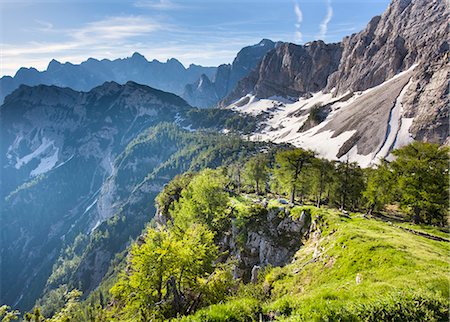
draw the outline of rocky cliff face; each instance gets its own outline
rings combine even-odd
[[[241,80],[238,85],[220,104],[222,106],[227,106],[241,97],[251,93],[259,98],[268,98],[272,96],[295,97],[306,95],[310,93],[319,91],[325,87],[327,83],[328,76],[337,70],[341,56],[342,49],[340,44],[326,44],[321,41],[315,41],[304,45],[297,45],[289,43],[282,44],[265,56],[255,71],[254,71],[247,77]]]
[[[384,14],[373,18],[364,30],[345,38],[340,45],[326,45],[322,43],[312,43],[308,47],[286,44],[267,54],[256,71],[241,81],[235,91],[220,103],[243,113],[266,115],[266,127],[256,133],[254,137],[279,142],[288,142],[300,147],[311,149],[330,159],[350,159],[364,166],[373,165],[381,158],[388,157],[391,151],[404,145],[415,139],[448,144],[449,130],[448,126],[450,101],[448,82],[450,78],[448,23],[450,16],[448,7],[444,1],[393,0]],[[326,117],[314,126],[307,125],[311,112],[323,109],[327,111]],[[291,97],[290,101],[274,97],[269,96]],[[330,55],[334,48],[335,56]]]
[[[231,260],[237,261],[234,270],[234,278],[241,278],[245,281],[250,281],[255,275],[255,268],[264,267],[268,265],[275,266],[282,266],[288,263],[302,245],[302,241],[308,238],[311,225],[311,214],[303,212],[297,220],[289,216],[289,210],[285,208],[281,207],[280,208],[262,209],[259,218],[243,227],[238,228],[235,223],[232,224],[231,235],[225,238],[221,245],[229,251]]]
[[[335,96],[348,91],[361,91],[379,85],[399,73],[417,65],[403,102],[405,117],[415,117],[410,131],[416,139],[443,143],[448,137],[448,108],[449,104],[448,93],[449,68],[448,59],[449,46],[448,23],[450,18],[448,6],[445,1],[435,0],[428,1],[416,0],[394,0],[382,16],[374,17],[364,30],[343,40],[343,51],[338,70],[330,76],[326,90],[336,89]]]
[[[191,65],[186,69],[177,59],[171,59],[166,62],[160,62],[156,60],[148,61],[143,56],[136,52],[132,56],[124,59],[108,60],[107,59],[99,60],[91,58],[80,64],[65,63],[63,64],[55,60],[52,60],[45,71],[40,72],[33,68],[23,68],[19,69],[14,77],[5,76],[0,79],[0,105],[6,96],[23,84],[32,86],[41,84],[52,85],[63,87],[69,87],[75,90],[88,91],[95,87],[100,85],[107,81],[114,81],[121,84],[131,81],[150,86],[163,90],[179,94],[183,92],[185,85],[194,82],[203,74],[212,77],[216,71],[216,67],[204,67],[196,65]]]
[[[267,52],[273,49],[279,44],[267,39],[263,39],[258,44],[241,49],[234,60],[232,64],[224,64],[219,66],[213,79],[203,75],[196,83],[187,85],[182,97],[188,101],[191,105],[203,108],[212,107],[220,100],[232,91],[240,80],[248,75],[258,64]]]

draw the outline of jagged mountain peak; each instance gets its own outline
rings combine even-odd
[[[448,24],[450,14],[444,1],[394,0],[382,15],[373,17],[362,31],[344,38],[342,43],[332,44],[316,41],[301,45],[286,43],[267,53],[256,70],[240,81],[235,90],[221,102],[222,106],[253,114],[268,113],[267,127],[256,135],[277,142],[288,142],[301,147],[317,150],[323,156],[333,159],[346,158],[364,165],[375,164],[381,157],[388,157],[392,150],[408,143],[413,139],[442,143],[448,141],[449,131],[448,127],[449,109],[448,81],[450,73],[449,56]],[[285,98],[291,98],[291,102],[286,102]]]
[[[256,69],[251,72],[248,76],[240,80],[235,89],[226,97],[220,102],[220,106],[224,107],[250,93],[254,94],[257,98],[267,98],[272,96],[293,97],[297,97],[319,91],[325,87],[327,83],[327,79],[330,74],[337,70],[342,52],[342,48],[340,44],[327,44],[320,40],[311,42],[305,45],[299,45],[291,43],[280,43],[272,50],[265,55]]]
[[[106,59],[99,60],[91,58],[79,64],[73,64],[69,62],[63,64],[53,59],[49,64],[47,70],[40,72],[33,68],[20,68],[14,77],[5,76],[0,79],[0,104],[4,98],[22,84],[31,85],[31,86],[41,84],[55,85],[63,87],[68,86],[76,90],[83,91],[88,91],[95,87],[100,85],[107,81],[114,81],[123,84],[130,80],[166,91],[178,94],[182,93],[185,85],[196,81],[201,74],[205,74],[211,78],[217,69],[214,67],[193,66],[187,69],[176,59],[170,59],[166,62],[162,62],[155,60],[149,61],[142,55],[138,53],[134,53],[131,57],[112,60]]]
[[[187,85],[182,96],[191,104],[200,107],[211,107],[215,105],[224,97],[232,91],[240,80],[249,74],[255,68],[266,53],[272,50],[279,44],[267,39],[263,39],[257,44],[242,48],[237,54],[232,64],[223,64],[218,67],[214,77],[207,77],[214,80],[207,86],[197,86],[201,83],[205,83],[200,79],[194,83]]]
[[[254,46],[273,46],[275,44],[272,40],[264,38],[256,45]]]
[[[135,61],[148,62],[146,58],[141,54],[137,52],[134,52],[131,57],[132,60]]]
[[[61,63],[55,59],[52,59],[49,63],[47,67],[48,72],[49,71],[53,71],[59,68],[62,64],[63,63]]]

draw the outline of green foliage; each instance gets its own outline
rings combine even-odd
[[[258,120],[255,116],[249,115],[244,115],[228,109],[220,109],[215,108],[211,109],[191,109],[187,114],[187,118],[192,124],[194,128],[213,128],[220,129],[222,126],[229,130],[246,134],[254,132],[256,129],[258,124]]]
[[[350,207],[352,209],[357,209],[365,186],[363,170],[355,163],[351,163],[347,161],[346,162],[338,163],[336,167],[335,175],[334,188],[332,193],[336,202],[341,209],[346,209]]]
[[[170,296],[168,282],[175,278],[177,290],[183,294],[197,294],[205,283],[201,281],[213,272],[213,263],[217,256],[217,248],[213,242],[213,233],[200,224],[193,224],[185,231],[180,231],[176,229],[158,231],[149,227],[143,245],[134,244],[130,254],[130,268],[122,273],[118,281],[111,289],[113,300],[116,304],[112,317],[121,320],[131,320],[139,313],[139,320],[158,319],[178,313],[183,313],[186,307],[179,310],[171,305],[169,301],[164,301]]]
[[[50,322],[61,322],[78,321],[82,321],[87,319],[84,314],[80,308],[80,298],[82,294],[81,292],[75,289],[67,293],[65,297],[66,302],[63,308],[56,314],[47,321]]]
[[[449,310],[446,301],[441,297],[428,292],[415,292],[408,291],[404,292],[393,292],[381,297],[375,301],[360,300],[350,303],[335,301],[324,298],[315,302],[314,304],[309,301],[304,302],[302,306],[292,297],[284,297],[271,306],[271,310],[280,316],[277,320],[282,321],[341,321],[358,322],[365,321],[369,322],[386,321],[446,321],[448,318]]]
[[[223,190],[226,183],[226,178],[217,170],[206,169],[193,178],[187,188],[182,191],[181,198],[174,205],[174,209],[171,213],[175,226],[186,228],[195,223],[200,223],[205,225],[214,232],[219,232],[230,223],[228,204],[229,205],[229,195]]]
[[[388,164],[383,160],[382,163],[375,169],[370,168],[366,170],[367,182],[366,188],[363,193],[369,213],[373,212],[375,210],[381,210],[383,206],[394,200],[394,191],[395,179],[392,172],[389,168]]]
[[[155,199],[159,209],[162,213],[167,214],[171,210],[173,210],[173,204],[180,199],[181,193],[189,184],[193,178],[193,174],[188,172],[181,175],[178,175],[168,183]]]
[[[409,145],[393,152],[396,158],[391,164],[395,179],[397,180],[397,187],[400,194],[400,202],[405,206],[411,208],[415,216],[415,221],[425,221],[431,225],[433,219],[441,223],[444,222],[448,207],[448,199],[449,177],[448,167],[449,163],[449,147],[440,147],[436,144],[418,142],[414,142]]]
[[[444,321],[448,311],[449,281],[446,254],[449,250],[448,243],[430,240],[407,232],[383,222],[364,219],[359,215],[352,215],[351,219],[339,216],[338,212],[322,208],[317,210],[323,220],[319,223],[322,234],[319,239],[309,240],[297,253],[293,263],[281,268],[275,268],[266,275],[265,283],[271,291],[271,298],[262,306],[266,315],[275,316],[284,321],[418,321],[422,315],[432,321]],[[318,256],[316,250],[321,250]]]
[[[308,130],[313,127],[316,126],[324,121],[328,115],[331,110],[331,109],[328,105],[323,106],[320,104],[315,104],[314,106],[310,108],[308,117],[299,130],[299,132],[303,132]]]
[[[322,203],[324,195],[327,196],[326,201],[328,201],[333,184],[334,176],[335,172],[335,168],[333,163],[325,159],[315,158],[313,161],[313,166],[311,175],[308,179],[312,182],[311,187],[311,192],[315,198],[316,204],[319,208]]]
[[[275,180],[279,181],[279,186],[289,188],[290,196],[290,202],[294,203],[296,194],[296,190],[301,190],[305,185],[303,173],[304,168],[311,164],[311,163],[314,158],[314,152],[301,149],[293,149],[291,150],[287,150],[281,151],[276,154],[276,160],[277,166],[274,170]]]
[[[386,203],[400,200],[405,207],[420,207],[422,215],[431,214],[440,220],[446,207],[441,189],[448,189],[448,172],[444,165],[448,160],[448,150],[420,144],[396,153],[397,159],[391,163],[383,162],[375,169],[363,170],[354,163],[344,162],[331,162],[314,158],[314,152],[295,149],[278,151],[275,156],[273,193],[299,195],[306,201],[312,201],[320,207],[309,205],[287,205],[269,193],[263,197],[256,195],[239,195],[229,189],[240,190],[241,168],[257,186],[267,181],[271,153],[255,155],[243,166],[241,157],[233,155],[232,159],[241,161],[217,170],[208,169],[179,176],[167,185],[157,198],[159,208],[168,220],[167,226],[147,229],[145,236],[132,246],[127,265],[111,289],[110,307],[106,309],[104,300],[93,301],[85,306],[80,305],[76,296],[66,299],[61,310],[55,316],[76,316],[77,320],[142,321],[178,318],[184,321],[257,321],[261,319],[287,321],[375,321],[379,320],[406,321],[414,320],[445,321],[448,315],[449,284],[447,259],[449,244],[415,235],[384,222],[365,219],[358,212],[342,217],[342,212],[319,206],[322,202],[356,211],[362,204],[362,197],[370,211],[381,210]],[[261,270],[257,283],[246,284],[232,278],[233,262],[224,260],[228,255],[224,241],[232,235],[241,251],[247,240],[248,231],[264,231],[267,221],[267,209],[279,208],[275,221],[287,217],[286,207],[292,219],[299,220],[302,212],[310,213],[317,229],[299,250],[291,263],[283,267],[267,267]],[[199,152],[210,161],[227,159],[216,150],[208,148]],[[99,241],[121,220],[117,215],[105,229],[99,228]],[[232,152],[237,141],[230,139],[222,144]],[[434,233],[437,228],[414,226],[411,228]],[[75,245],[66,253],[77,254]],[[278,242],[282,245],[286,241],[282,235]],[[204,162],[199,159],[192,164],[199,165]],[[419,177],[426,185],[415,182]]]
[[[246,163],[244,167],[244,176],[250,185],[254,187],[257,194],[261,193],[261,188],[264,189],[265,184],[268,178],[269,173],[267,165],[268,163],[266,155],[261,153],[249,159]]]
[[[20,316],[20,312],[16,310],[11,310],[11,307],[6,305],[2,305],[1,307],[0,305],[0,318],[2,318],[1,322],[8,322],[12,320],[18,320],[19,316]]]

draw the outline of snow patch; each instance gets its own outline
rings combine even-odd
[[[405,94],[411,82],[410,80],[404,87],[397,98],[394,106],[391,111],[386,136],[386,138],[375,157],[373,163],[378,164],[382,159],[387,157],[395,146],[396,145],[398,136],[401,128],[402,122],[403,107],[402,102]],[[401,134],[404,136],[404,133]],[[409,125],[407,129],[409,129]]]
[[[394,144],[394,149],[396,149],[409,144],[409,143],[413,142],[413,138],[409,130],[413,122],[414,118],[406,118],[402,117],[400,121],[401,123],[400,129],[399,129],[396,140]]]
[[[48,139],[44,137],[40,146],[35,150],[31,153],[21,158],[17,158],[16,161],[15,168],[18,169],[30,162],[33,159],[37,157],[46,151],[49,147],[53,145],[54,147],[54,141],[52,140],[48,140]]]
[[[324,127],[337,115],[344,111],[351,112],[347,109],[354,106],[355,101],[366,95],[371,94],[381,86],[385,86],[394,80],[405,75],[418,65],[414,65],[410,68],[396,75],[392,78],[379,85],[366,90],[352,93],[347,92],[339,96],[333,97],[337,90],[333,89],[329,93],[319,92],[312,94],[309,98],[303,97],[295,101],[274,96],[267,99],[260,99],[249,93],[225,108],[232,109],[243,114],[258,115],[265,114],[265,120],[260,130],[252,135],[249,139],[257,141],[269,141],[277,143],[290,143],[295,146],[316,151],[319,156],[332,160],[337,160],[340,148],[356,133],[356,129],[343,132],[336,136],[333,130],[323,131]],[[373,165],[375,160],[387,156],[393,148],[405,145],[412,141],[411,135],[407,132],[413,120],[402,117],[403,111],[401,102],[408,86],[407,84],[400,93],[391,112],[389,123],[389,131],[378,150],[366,155],[358,154],[357,145],[353,146],[340,160],[348,160],[352,162],[357,162],[364,167]],[[311,108],[317,105],[326,106],[331,110],[323,122],[307,131],[300,131],[301,127],[308,118]]]
[[[85,214],[97,203],[98,199],[97,197],[85,210],[83,213],[83,215]]]
[[[45,173],[53,169],[57,163],[58,162],[58,158],[59,148],[55,148],[53,154],[40,160],[40,163],[37,168],[36,168],[30,172],[30,175],[34,177],[35,176]]]

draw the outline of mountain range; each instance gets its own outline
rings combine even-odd
[[[186,69],[178,60],[173,58],[163,62],[156,60],[148,61],[145,57],[138,53],[134,53],[130,58],[111,60],[105,59],[99,60],[91,58],[79,64],[73,64],[69,62],[63,64],[53,59],[48,65],[47,69],[41,72],[33,68],[20,68],[14,76],[3,76],[0,80],[0,102],[3,102],[4,98],[21,85],[30,85],[30,86],[42,84],[49,85],[54,85],[62,87],[69,87],[75,90],[84,91],[88,91],[95,87],[100,85],[107,81],[113,81],[123,85],[128,81],[132,81],[177,94],[182,94],[186,85],[195,82],[203,74],[213,78],[217,68],[213,67],[204,67],[192,64]]]
[[[185,171],[218,166],[265,148],[272,143],[293,145],[315,150],[319,156],[330,159],[356,161],[363,166],[375,165],[382,158],[389,158],[391,150],[418,139],[448,145],[449,100],[448,91],[449,69],[448,9],[442,0],[393,0],[383,15],[373,18],[365,29],[333,44],[316,41],[301,45],[263,40],[258,44],[243,48],[232,63],[214,67],[190,66],[186,68],[174,58],[166,62],[148,61],[140,54],[112,61],[90,59],[78,65],[51,61],[46,71],[22,68],[13,77],[1,77],[0,137],[2,220],[8,223],[1,236],[1,302],[25,309],[31,308],[37,299],[48,296],[63,285],[77,286],[87,294],[96,288],[114,266],[114,261],[140,233],[155,212],[154,198],[171,178]],[[68,255],[66,249],[79,247]],[[252,140],[242,141],[243,133]]]

